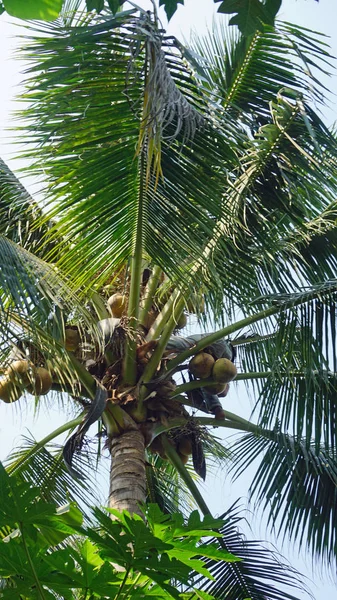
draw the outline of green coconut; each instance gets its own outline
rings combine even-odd
[[[52,384],[52,377],[49,371],[43,367],[39,367],[35,369],[33,379],[30,384],[26,386],[26,390],[30,393],[36,395],[46,395],[50,391]]]
[[[236,367],[233,362],[226,358],[221,358],[216,360],[212,371],[212,378],[217,382],[223,383],[227,383],[233,380],[237,376],[237,371]]]
[[[183,312],[179,318],[176,324],[176,329],[183,329],[187,324],[187,317],[185,313]]]
[[[219,393],[218,395],[221,397],[226,397],[228,393],[230,388],[229,383],[226,383],[223,392]]]
[[[20,387],[16,385],[12,378],[5,376],[0,381],[0,399],[4,401],[5,403],[9,403],[17,401],[21,397],[22,393]]]
[[[65,346],[67,351],[71,352],[75,352],[78,348],[80,341],[80,337],[79,333],[77,329],[70,328],[66,328],[65,331]]]
[[[202,379],[207,378],[211,376],[212,371],[215,361],[213,357],[209,354],[205,352],[200,352],[191,359],[189,363],[189,370],[194,377]]]
[[[32,367],[31,363],[28,361],[23,359],[21,360],[17,360],[12,362],[9,366],[6,373],[9,379],[18,382],[18,379],[24,385],[29,383],[29,372]]]
[[[221,395],[226,389],[226,384],[222,383],[216,383],[215,381],[214,385],[205,386],[204,389],[213,394],[217,395]]]

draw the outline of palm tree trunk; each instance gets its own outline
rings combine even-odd
[[[139,505],[145,503],[146,495],[145,447],[143,434],[137,430],[127,431],[118,437],[112,439],[111,446],[111,461],[110,480],[109,507],[120,511],[127,510],[132,514],[137,514],[143,517]]]

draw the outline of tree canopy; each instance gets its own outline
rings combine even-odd
[[[220,3],[218,10],[219,13],[233,15],[230,20],[230,25],[237,25],[241,32],[245,35],[251,35],[254,31],[262,28],[264,24],[273,25],[276,16],[283,0],[213,0],[216,4]],[[23,19],[39,19],[49,21],[56,19],[60,14],[64,0],[31,0],[27,2],[20,0],[4,0],[0,2],[0,14],[6,10],[11,16]],[[88,11],[96,11],[99,13],[104,9],[105,3],[114,15],[123,4],[123,0],[86,0],[86,7]],[[175,13],[179,4],[183,5],[185,0],[159,0],[159,6],[164,6],[168,21]]]
[[[6,469],[21,482],[40,480],[40,499],[59,504],[78,497],[87,506],[91,494],[89,428],[95,422],[112,455],[109,499],[110,509],[141,515],[144,502],[157,503],[165,514],[180,508],[187,514],[190,501],[206,516],[210,511],[193,477],[206,478],[208,459],[220,460],[236,478],[253,462],[258,465],[249,492],[268,512],[270,525],[310,551],[313,557],[330,564],[336,559],[336,299],[336,136],[324,124],[314,107],[323,103],[325,91],[316,74],[331,68],[329,50],[320,35],[286,23],[266,24],[247,37],[233,28],[216,27],[212,33],[187,47],[161,29],[156,14],[133,8],[119,12],[65,13],[51,23],[32,25],[21,51],[28,65],[20,134],[30,173],[44,183],[40,199],[34,200],[6,164],[0,163],[0,262],[1,400],[11,403],[32,392],[37,401],[53,390],[62,410],[65,397],[72,407],[75,417],[61,428],[71,433],[61,453],[47,447],[60,433],[59,429],[38,442],[29,442],[10,457]],[[208,555],[217,582],[195,577],[201,597],[263,600],[295,597],[295,592],[276,588],[288,578],[284,565],[253,543],[244,544],[235,530],[239,520],[236,506],[225,511],[217,547],[243,560],[218,564]],[[230,394],[231,386],[253,386],[256,410],[249,420],[226,410],[217,396]],[[216,426],[239,433],[231,447],[220,444],[213,431]],[[196,317],[204,333],[194,335],[185,328],[191,314]],[[272,564],[276,570],[274,585],[267,582]]]

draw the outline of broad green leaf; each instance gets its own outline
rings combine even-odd
[[[108,0],[108,3],[109,7],[113,14],[116,14],[124,0]]]
[[[256,30],[263,29],[263,24],[272,25],[274,24],[275,17],[281,5],[282,0],[268,0],[264,3],[259,0],[222,0],[221,4],[218,9],[218,12],[227,14],[238,13],[230,19],[230,25],[237,25],[239,29],[244,36],[248,36],[254,34]]]
[[[169,21],[176,11],[178,7],[178,4],[184,4],[184,0],[159,0],[159,6],[164,6],[168,21]]]
[[[37,518],[35,522],[36,524],[37,522],[39,531],[45,539],[50,545],[54,545],[60,543],[68,537],[75,534],[77,530],[77,528],[81,526],[83,521],[83,515],[73,501],[72,503],[56,509],[56,515],[51,516],[47,519],[42,520],[42,524]]]
[[[38,488],[32,488],[29,483],[21,483],[15,478],[8,475],[0,462],[0,527],[7,525],[14,527],[29,518],[29,513],[30,509],[34,514],[34,501],[38,495]]]
[[[86,5],[87,11],[91,11],[95,10],[98,14],[99,13],[103,10],[104,6],[104,0],[86,0]]]
[[[71,526],[78,526],[82,525],[83,521],[83,516],[81,512],[74,501],[63,506],[57,508],[56,511],[57,517],[62,521]]]
[[[87,539],[86,539],[81,546],[79,551],[80,559],[80,566],[86,583],[86,587],[90,588],[93,580],[97,574],[97,570],[104,564],[104,560],[99,556],[99,551],[98,547],[93,544]]]
[[[58,17],[62,7],[63,0],[4,0],[4,6],[7,12],[12,16],[21,19],[52,21]]]

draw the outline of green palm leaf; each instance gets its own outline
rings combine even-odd
[[[264,31],[256,31],[253,36],[241,36],[235,28],[229,28],[221,21],[213,25],[212,35],[199,36],[192,38],[192,48],[201,58],[209,79],[212,92],[220,100],[225,110],[255,130],[269,119],[269,105],[271,98],[275,98],[281,89],[284,89],[287,97],[293,97],[294,92],[319,101],[323,101],[323,86],[315,76],[315,72],[331,72],[333,59],[324,35],[287,23],[277,22],[275,28],[265,27]]]
[[[305,438],[309,447],[315,439],[317,451],[322,443],[328,448],[336,448],[337,442],[336,415],[336,369],[337,359],[335,349],[336,343],[336,329],[335,292],[332,288],[328,294],[308,301],[296,309],[280,313],[276,319],[275,333],[239,347],[239,352],[244,370],[248,372],[248,382],[250,372],[257,372],[257,378],[252,380],[257,396],[255,406],[261,425],[273,428],[277,421],[282,430],[291,432],[298,440]]]
[[[169,273],[182,279],[182,272],[187,272],[192,255],[198,257],[213,228],[212,214],[220,215],[223,178],[220,171],[225,160],[236,160],[230,140],[218,135],[211,125],[206,100],[196,86],[191,73],[170,42],[160,38],[160,49],[153,27],[148,22],[149,34],[144,35],[143,21],[117,17],[108,21],[93,20],[92,26],[72,28],[56,38],[38,39],[29,51],[31,56],[41,55],[42,61],[31,69],[35,82],[26,94],[32,105],[25,117],[27,124],[36,120],[34,141],[44,142],[39,161],[50,180],[50,217],[59,216],[55,231],[73,246],[60,260],[76,283],[86,286],[94,281],[101,284],[130,259],[138,231],[141,227],[144,251]],[[146,104],[148,123],[153,127],[156,122],[156,135],[141,119],[147,57],[142,48],[150,45],[155,57],[152,76],[144,94],[153,94],[158,114]],[[143,148],[138,159],[134,152],[138,144]],[[157,180],[158,167],[165,178]],[[124,25],[122,37],[118,29]],[[153,166],[153,174],[149,179],[149,171]],[[187,226],[195,222],[193,231]],[[55,24],[55,33],[61,33]],[[210,192],[214,202],[209,203]]]
[[[41,219],[42,212],[39,206],[33,199],[28,192],[7,165],[0,158],[0,217],[1,221],[0,230],[0,235],[5,235],[12,241],[19,244],[24,248],[34,253],[42,258],[44,254],[48,251],[48,246],[42,249],[44,237],[47,233],[49,228],[47,222],[45,225],[37,224],[38,219]]]
[[[277,420],[283,430],[290,431],[300,440],[304,436],[310,446],[313,436],[318,447],[322,443],[335,448],[337,432],[335,425],[336,364],[335,345],[335,303],[333,295],[329,300],[311,302],[287,314],[281,313],[277,319],[276,332],[267,336],[258,336],[241,340],[237,340],[238,354],[246,384],[252,385],[255,395],[255,411],[258,415],[260,424],[272,428]]]
[[[51,445],[39,447],[35,450],[38,443],[30,437],[24,437],[22,445],[10,453],[5,464],[7,471],[16,475],[18,479],[28,482],[39,489],[41,498],[47,502],[53,502],[61,506],[70,501],[78,501],[87,509],[93,505],[103,501],[103,497],[99,495],[96,481],[93,475],[92,466],[85,453],[81,456],[81,465],[87,476],[85,482],[72,478],[65,466],[62,455],[62,448],[56,445]]]
[[[219,530],[223,537],[219,539],[214,539],[209,543],[217,543],[219,548],[223,548],[242,559],[238,563],[221,563],[209,560],[206,564],[216,581],[212,582],[197,580],[198,587],[213,595],[219,600],[266,600],[281,600],[285,599],[295,600],[299,597],[294,594],[294,590],[307,591],[306,587],[300,574],[288,564],[284,563],[275,550],[267,547],[259,541],[246,540],[240,530],[240,524],[243,518],[236,502],[221,518],[226,519],[226,524]],[[283,589],[276,588],[275,584],[281,585]]]
[[[335,560],[337,545],[336,514],[337,486],[337,474],[335,453],[331,450],[323,449],[317,452],[314,446],[308,448],[306,443],[296,441],[291,437],[276,431],[274,433],[258,435],[248,434],[236,443],[237,463],[235,467],[235,477],[252,462],[260,459],[260,463],[254,476],[250,491],[251,496],[255,496],[257,504],[268,510],[268,520],[277,534],[282,533],[297,541],[300,547],[309,548],[313,555],[325,559],[327,564]]]
[[[234,182],[227,195],[227,200],[233,207],[241,226],[237,227],[223,219],[213,234],[213,258],[216,262],[217,271],[226,292],[225,302],[230,306],[239,296],[240,308],[246,312],[250,297],[267,294],[269,289],[279,293],[289,292],[300,285],[316,283],[331,273],[331,262],[325,267],[324,252],[318,245],[312,246],[310,262],[304,248],[310,222],[333,201],[336,190],[330,183],[331,168],[334,169],[330,157],[335,144],[334,138],[325,132],[322,123],[314,123],[316,117],[308,112],[323,150],[323,137],[327,145],[322,155],[315,151],[312,136],[307,134],[307,127],[301,112],[301,102],[292,104],[280,96],[276,104],[272,106],[273,124],[268,124],[259,131],[244,161],[244,171]],[[236,234],[236,248],[232,250],[230,238]],[[237,289],[239,280],[243,289]],[[292,238],[289,231],[295,231]]]
[[[294,266],[305,284],[325,277],[323,253],[315,246],[320,268],[319,273],[303,254],[301,244],[307,234],[307,225],[332,202],[336,189],[335,167],[336,140],[301,98],[309,94],[314,79],[307,75],[307,62],[329,58],[324,45],[312,41],[301,31],[281,26],[278,32],[257,33],[264,50],[242,46],[241,40],[234,40],[232,52],[237,48],[238,80],[232,86],[246,95],[240,110],[241,120],[229,121],[234,115],[219,110],[219,100],[229,92],[223,88],[215,94],[215,79],[212,87],[198,83],[177,53],[181,46],[158,35],[151,23],[147,23],[148,34],[144,33],[143,20],[125,15],[114,19],[100,18],[86,27],[60,28],[59,24],[47,27],[59,37],[39,38],[27,53],[35,63],[31,70],[35,81],[26,94],[33,106],[25,114],[26,121],[34,124],[34,141],[43,146],[36,156],[49,177],[50,216],[59,215],[55,233],[73,245],[63,256],[60,262],[78,285],[101,284],[131,258],[137,240],[137,255],[141,248],[183,288],[196,289],[203,283],[208,304],[221,319],[224,288],[227,292],[225,303],[228,314],[238,304],[243,311],[248,299],[265,292],[290,291],[294,285]],[[251,126],[254,140],[248,134],[244,115],[252,111],[248,98],[259,100],[264,117]],[[249,85],[254,73],[264,73],[258,93]],[[275,52],[285,71],[271,75]],[[283,54],[284,47],[302,60],[293,64]],[[203,70],[212,78],[213,72],[211,63],[201,62]],[[133,149],[143,147],[142,158],[135,158]],[[242,64],[249,65],[249,74],[242,74]],[[291,245],[289,230],[297,232]],[[100,52],[92,52],[98,43]]]
[[[20,355],[30,359],[36,366],[43,365],[53,371],[58,382],[66,387],[70,385],[73,392],[78,395],[80,388],[78,388],[79,376],[74,366],[72,357],[65,349],[65,325],[68,319],[78,324],[79,332],[83,339],[88,335],[97,356],[103,351],[103,343],[97,327],[97,319],[76,295],[69,283],[54,266],[44,261],[0,234],[0,267],[1,271],[0,292],[0,301],[1,367],[6,366]]]

